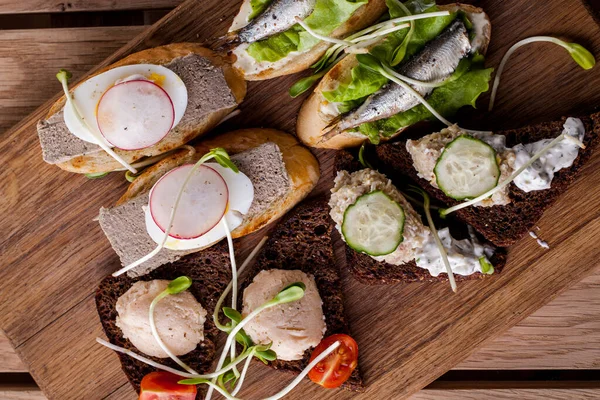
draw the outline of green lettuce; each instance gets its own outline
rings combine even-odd
[[[248,20],[252,20],[253,19],[259,15],[271,4],[273,0],[250,0],[250,4],[252,12],[251,13],[248,18]]]
[[[410,34],[408,29],[397,31],[387,36],[383,43],[370,50],[370,54],[389,65],[396,65],[404,59],[413,55],[422,49],[426,43],[438,36],[456,17],[455,13],[446,16],[417,20],[413,21],[413,27]],[[354,101],[376,92],[388,81],[385,77],[360,65],[351,70],[351,79],[347,82],[341,82],[334,90],[322,93],[328,101],[337,103]],[[405,15],[404,11],[400,8],[394,0],[386,0],[391,18],[397,18]],[[415,13],[420,9],[416,8],[416,2],[407,2],[405,6]],[[438,12],[437,6],[431,6],[423,12]]]
[[[440,87],[433,90],[427,101],[437,112],[446,117],[454,115],[461,107],[469,105],[475,107],[476,101],[480,95],[489,89],[489,82],[493,68],[484,69],[478,68],[469,70],[459,77]],[[398,129],[411,125],[424,120],[433,119],[434,117],[421,103],[411,109],[388,118],[360,125],[358,128],[359,131],[370,138],[372,142],[378,143],[380,135],[385,137],[393,135]]]
[[[320,41],[315,38],[298,25],[294,25],[293,27],[284,32],[271,36],[267,39],[250,44],[246,52],[258,62],[268,61],[269,62],[274,62],[286,57],[291,51],[305,51],[311,48]],[[324,35],[328,35],[350,18],[351,15],[360,7],[368,2],[368,0],[316,0],[314,11],[304,21],[307,25],[318,33]],[[256,3],[256,10],[264,10],[269,3],[268,1],[260,0],[254,0]],[[253,15],[256,13],[253,5]]]

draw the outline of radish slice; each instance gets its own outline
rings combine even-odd
[[[201,165],[192,175],[184,189],[168,236],[180,239],[192,239],[201,236],[212,229],[221,219],[225,213],[228,205],[228,187],[222,176],[212,168]],[[187,164],[172,170],[159,179],[150,192],[149,206],[151,215],[157,226],[165,233],[177,195],[188,175],[194,166],[193,164]]]
[[[157,143],[167,135],[173,126],[175,115],[174,107],[171,99],[165,90],[151,81],[143,80],[130,80],[118,84],[108,89],[103,95],[98,104],[97,113],[98,128],[107,141],[118,148],[126,150],[135,150],[148,147]]]

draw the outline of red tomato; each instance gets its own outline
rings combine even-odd
[[[197,392],[197,389],[195,385],[184,385],[176,383],[184,378],[166,371],[158,371],[147,374],[142,380],[139,400],[195,400]]]
[[[312,361],[320,354],[336,341],[340,341],[340,346],[317,364],[310,371],[308,375],[312,381],[326,388],[336,388],[343,384],[351,375],[357,365],[358,355],[358,346],[354,339],[348,335],[344,334],[334,334],[322,340],[312,353],[310,361]]]

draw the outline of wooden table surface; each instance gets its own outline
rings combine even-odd
[[[598,380],[600,363],[600,266],[595,274],[585,279],[524,320],[497,339],[482,347],[448,374],[414,397],[420,399],[485,398],[600,398],[600,388]],[[0,132],[4,132],[57,92],[57,88],[53,76],[57,69],[66,67],[78,77],[119,48],[179,2],[175,0],[148,1],[142,0],[83,0],[66,3],[26,0],[18,1],[0,0],[0,89]],[[5,337],[0,334],[0,399],[40,399],[44,397],[27,378],[25,365],[18,359]],[[0,296],[0,301],[8,300]]]

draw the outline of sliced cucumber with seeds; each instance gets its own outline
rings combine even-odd
[[[394,252],[403,239],[403,233],[405,217],[403,208],[395,201],[381,191],[374,191],[359,197],[355,203],[346,209],[342,225],[342,233],[347,244],[354,250],[373,256],[385,255]]]
[[[448,196],[457,200],[462,200],[476,197],[487,192],[497,185],[500,175],[500,169],[496,157],[496,152],[491,146],[481,140],[465,135],[461,135],[446,145],[435,166],[434,171],[438,187]]]

